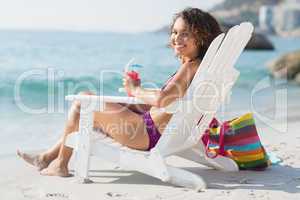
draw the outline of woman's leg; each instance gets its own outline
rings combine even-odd
[[[104,112],[94,112],[94,127],[99,128],[106,134],[113,138],[120,143],[129,147],[136,149],[144,150],[148,149],[149,140],[143,120],[141,116],[127,108],[119,104],[111,103],[107,103]],[[68,176],[68,163],[72,154],[72,149],[64,145],[61,145],[57,158],[51,162],[49,166],[41,171],[41,175],[60,176]],[[66,138],[68,134],[66,130],[62,144],[64,144]]]
[[[128,109],[138,114],[141,114],[145,112],[150,110],[152,106],[151,105],[141,104],[129,104],[121,103],[119,104],[128,108]]]
[[[149,140],[144,123],[142,117],[138,114],[123,106],[119,104],[113,103],[106,103],[105,110],[101,112],[94,112],[94,127],[102,130],[106,134],[110,136],[120,143],[129,147],[137,149],[144,150],[148,149]],[[70,158],[72,154],[72,149],[64,145],[67,137],[69,133],[74,131],[78,131],[79,116],[80,115],[76,115],[78,118],[76,118],[76,124],[69,127],[67,125],[66,128],[65,133],[57,158],[52,161],[49,166],[41,171],[41,175],[67,176],[69,175],[68,170],[68,165]]]
[[[70,175],[68,171],[68,164],[70,159],[72,155],[73,149],[64,145],[66,139],[68,135],[74,132],[78,131],[79,121],[79,113],[77,109],[75,110],[77,111],[71,111],[71,116],[68,121],[65,127],[64,134],[63,136],[58,143],[48,150],[44,155],[47,155],[50,160],[51,160],[49,165],[41,171],[42,176],[43,175],[56,176],[66,177]]]
[[[51,161],[51,162],[48,167],[42,170],[41,173],[42,175],[55,176],[59,176],[64,177],[69,176],[68,164],[73,152],[73,149],[64,145],[69,134],[73,133],[78,131],[79,127],[80,109],[80,103],[76,102],[74,102],[70,110],[68,118],[68,122],[65,127],[64,134],[59,143],[47,152],[46,154],[55,159]],[[93,93],[87,92],[81,92],[80,95],[94,95]]]
[[[69,121],[67,122],[63,137],[52,147],[45,152],[41,155],[43,159],[49,163],[53,160],[58,157],[59,153],[61,150],[61,145],[65,143],[64,139],[65,140],[69,134],[75,132],[73,131],[78,131],[79,125],[79,119],[80,105],[78,104],[73,104],[70,110],[69,115]],[[115,107],[113,103],[112,102],[109,106],[111,110],[115,110],[113,112],[118,114],[120,108],[120,111],[125,109],[124,106],[125,107],[134,112],[138,114],[140,114],[144,112],[149,110],[152,106],[140,104],[142,105],[119,104],[123,107],[121,107],[117,104],[116,108],[112,108],[112,106]],[[87,92],[81,92],[80,95],[93,95],[93,93]],[[65,157],[69,157],[67,156],[65,155]]]
[[[27,162],[32,165],[37,166],[38,170],[42,170],[48,167],[49,164],[58,157],[60,150],[61,152],[62,145],[64,142],[64,138],[65,138],[70,134],[76,131],[78,131],[79,119],[80,104],[78,102],[74,102],[76,103],[73,103],[70,109],[68,119],[65,126],[64,130],[63,135],[56,144],[44,152],[40,154],[32,154],[24,153],[18,150],[17,154]],[[93,93],[89,92],[81,92],[78,94],[85,95],[93,95]],[[69,152],[70,156],[71,156],[70,150]],[[66,156],[68,155],[63,155]]]
[[[107,134],[120,143],[136,149],[145,150],[148,148],[149,139],[146,130],[142,117],[129,109],[119,104],[107,103],[105,111],[101,112],[94,112],[94,127],[102,129]],[[18,153],[24,160],[36,166],[40,169],[44,169],[41,172],[42,175],[69,176],[68,169],[68,163],[72,154],[72,149],[64,145],[68,135],[73,132],[78,131],[79,121],[79,116],[80,104],[73,104],[70,113],[69,118],[66,124],[63,137],[50,149],[40,155],[32,156],[30,154]],[[89,93],[80,93],[83,94],[92,95]],[[43,165],[39,164],[43,162]]]
[[[46,151],[42,153],[38,154],[26,153],[22,152],[19,150],[17,150],[17,155],[23,159],[30,164],[38,168],[39,172],[40,171],[45,168],[48,167],[49,163],[57,157],[58,155],[59,150],[62,143],[62,139],[61,138],[58,142]]]
[[[144,150],[148,149],[149,141],[148,135],[147,133],[146,126],[141,115],[135,112],[130,109],[119,104],[107,103],[106,106],[105,111],[101,112],[94,112],[94,127],[101,129],[104,133],[108,135],[118,142],[128,147],[140,150]]]

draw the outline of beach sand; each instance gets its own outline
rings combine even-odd
[[[122,171],[117,166],[94,157],[92,159],[90,175],[94,183],[88,184],[79,184],[75,177],[64,178],[40,176],[37,170],[14,155],[2,157],[0,159],[0,200],[21,200],[25,199],[38,200],[81,200],[85,199],[92,200],[106,199],[121,200],[140,200],[187,199],[191,200],[196,199],[221,199],[225,200],[244,199],[279,199],[300,200],[300,136],[299,132],[300,122],[299,109],[290,109],[293,110],[289,113],[287,130],[282,132],[274,129],[272,125],[258,124],[258,129],[263,143],[268,152],[273,152],[284,161],[281,164],[273,166],[265,171],[242,171],[234,173],[230,173],[222,172],[207,168],[199,164],[173,156],[167,160],[170,164],[182,167],[203,177],[207,182],[209,188],[203,192],[196,192],[192,190],[174,186],[143,174],[132,171]],[[280,122],[276,122],[276,127],[285,126],[283,118]],[[70,165],[71,170],[75,162],[72,158]]]

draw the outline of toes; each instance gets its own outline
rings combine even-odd
[[[38,170],[38,171],[42,171],[44,169],[49,165],[44,162],[42,162],[37,166]]]
[[[36,167],[37,167],[38,171],[40,171],[48,166],[49,163],[43,160],[40,156],[41,155],[30,154],[24,153],[19,150],[17,150],[17,155],[25,161],[30,164]]]
[[[52,169],[46,168],[40,171],[40,173],[41,175],[46,176],[54,176],[65,177],[69,177],[72,175],[68,173],[68,170],[60,169]]]
[[[23,153],[19,150],[17,150],[17,154],[19,157],[23,157]]]
[[[40,175],[47,176],[55,176],[58,174],[56,172],[50,169],[46,168],[40,171]]]
[[[47,176],[45,175],[49,175],[47,168],[46,169],[40,170],[40,175]]]

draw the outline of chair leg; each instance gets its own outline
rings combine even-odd
[[[187,159],[200,164],[211,168],[216,168],[211,163],[206,160],[205,156],[200,153],[199,152],[197,149],[188,149],[188,150],[181,152],[177,153],[176,155],[185,159]]]
[[[218,156],[215,158],[210,158],[205,155],[205,149],[202,144],[200,144],[195,147],[182,152],[177,153],[177,155],[184,158],[201,164],[218,170],[230,172],[234,172],[239,171],[239,169],[236,163],[231,159],[227,157],[222,156]]]
[[[216,169],[221,171],[230,172],[235,172],[239,171],[239,169],[236,163],[231,159],[227,157],[222,156],[218,156],[215,158],[206,158],[207,162],[209,162],[211,166],[212,166]]]
[[[186,170],[171,166],[166,164],[164,158],[160,157],[160,155],[153,149],[150,156],[136,155],[129,153],[123,153],[121,161],[121,165],[126,167],[126,168],[131,170],[135,170],[159,179],[164,182],[168,182],[174,185],[193,189],[197,191],[201,191],[207,188],[205,181],[199,176],[193,173]]]
[[[121,166],[127,169],[131,170],[135,170],[159,179],[164,182],[168,182],[174,185],[180,186],[193,189],[200,191],[204,190],[206,187],[206,183],[201,177],[186,170],[167,165],[164,158],[160,156],[160,155],[156,148],[153,148],[149,156],[127,152],[122,152],[120,162]]]
[[[77,144],[76,153],[75,174],[79,179],[77,180],[81,183],[89,183],[93,182],[88,178],[88,172],[90,164],[90,158],[91,140],[91,136],[93,125],[93,113],[82,109],[80,115],[79,127]]]
[[[231,172],[235,172],[239,171],[239,169],[236,163],[231,159],[230,158],[218,155],[216,158],[210,158],[206,156],[204,157],[205,159],[209,164],[208,166],[211,166],[216,169],[222,171]],[[202,142],[200,142],[198,147],[197,147],[202,153],[206,151],[204,146]]]
[[[170,179],[166,182],[168,182],[175,185],[196,190],[198,192],[205,190],[207,187],[207,185],[203,178],[193,173],[186,170],[170,166],[167,166],[167,169],[169,173],[170,177]]]

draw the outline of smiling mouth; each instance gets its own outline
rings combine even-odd
[[[175,45],[175,48],[180,49],[185,47],[185,45]]]

